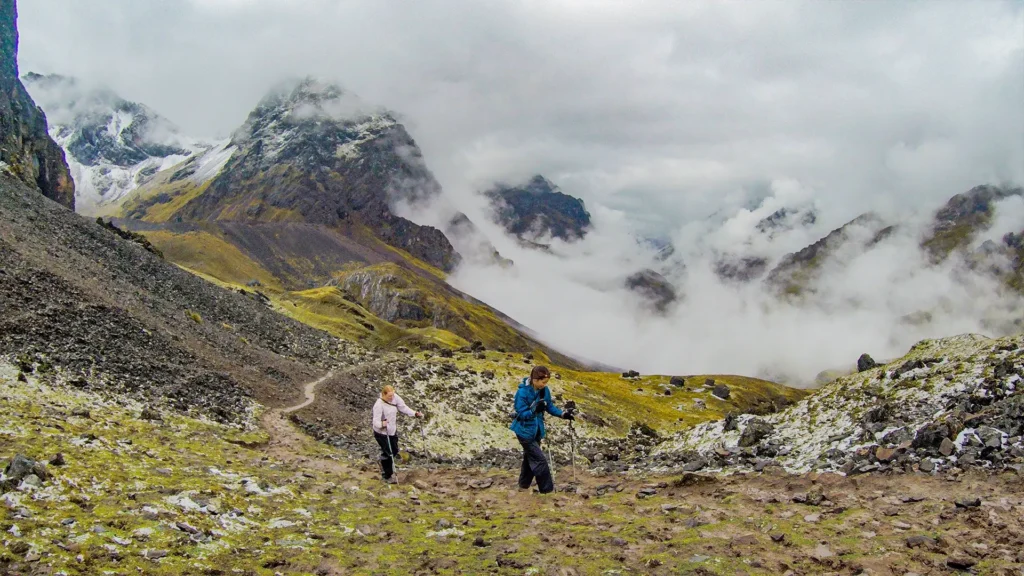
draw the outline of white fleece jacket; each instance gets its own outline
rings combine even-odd
[[[372,427],[374,432],[391,436],[397,434],[397,412],[401,412],[406,415],[411,416],[415,416],[416,412],[408,407],[396,392],[394,395],[391,403],[385,402],[382,398],[378,398],[373,407],[372,414]],[[387,428],[386,432],[382,422],[382,418],[387,420]]]

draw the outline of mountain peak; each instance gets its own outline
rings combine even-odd
[[[397,123],[385,109],[369,105],[354,94],[345,90],[341,86],[310,76],[281,82],[272,87],[260,101],[250,116],[260,118],[287,119],[292,123],[300,123],[308,120],[319,121],[327,120],[345,123],[356,122],[375,117],[387,117],[391,123]]]
[[[535,175],[523,185],[517,186],[499,185],[484,193],[490,199],[498,223],[502,224],[509,233],[526,240],[536,240],[545,236],[555,237],[570,241],[584,237],[591,224],[590,215],[581,199],[565,194],[551,181],[540,175]]]

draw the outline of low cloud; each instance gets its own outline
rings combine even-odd
[[[683,264],[666,270],[683,297],[663,315],[652,313],[640,296],[624,288],[624,278],[635,271],[659,266],[655,247],[635,239],[622,214],[598,208],[593,229],[584,240],[570,244],[552,242],[554,255],[522,247],[490,225],[487,231],[500,237],[499,249],[517,264],[509,269],[468,261],[450,278],[452,283],[531,327],[554,346],[603,363],[647,373],[737,373],[777,379],[804,386],[813,384],[819,371],[851,368],[860,354],[867,352],[880,359],[898,357],[920,339],[970,332],[994,334],[1020,330],[1024,305],[1019,295],[1007,292],[998,280],[967,270],[964,262],[955,257],[938,266],[930,265],[919,247],[930,212],[888,217],[903,224],[897,233],[865,250],[877,228],[850,226],[849,241],[822,263],[803,300],[783,300],[760,280],[748,283],[724,282],[715,272],[717,242],[689,243],[695,232],[692,228],[677,238],[675,255]],[[784,234],[758,244],[731,243],[737,256],[749,255],[743,247],[771,256],[773,266],[785,252],[771,245],[791,242]],[[805,195],[790,196],[782,187],[765,205],[793,208],[786,200],[804,205]],[[704,234],[732,236],[730,228],[708,226]],[[746,210],[725,221],[747,220]]]
[[[1019,306],[989,281],[961,281],[955,260],[935,269],[924,265],[915,245],[932,211],[949,197],[979,184],[1024,183],[1024,7],[1018,2],[684,2],[651,0],[639,11],[632,3],[516,0],[476,3],[433,0],[412,3],[269,0],[188,1],[128,0],[88,3],[71,0],[34,0],[20,4],[21,70],[65,73],[108,85],[129,99],[147,103],[197,136],[225,136],[238,127],[269,87],[284,77],[309,74],[335,80],[365,100],[398,111],[444,190],[445,208],[409,210],[412,219],[442,227],[461,210],[515,267],[506,269],[473,263],[461,267],[451,281],[522,321],[559,347],[605,362],[649,372],[781,373],[805,380],[820,369],[850,364],[864,350],[881,357],[896,355],[920,337],[990,329],[985,319],[1001,306]],[[905,224],[900,234],[824,275],[813,301],[801,306],[780,303],[755,285],[723,284],[712,271],[722,254],[753,255],[774,261],[868,210]],[[525,249],[490,221],[487,203],[478,193],[498,181],[517,181],[539,172],[587,203],[596,226],[583,242],[551,244],[558,256]],[[631,273],[647,267],[665,270],[684,296],[667,317],[653,316],[620,282]],[[815,222],[764,238],[755,226],[780,206],[815,210]],[[672,238],[683,266],[666,266],[638,236]],[[991,234],[1014,229],[1011,220],[997,221]]]

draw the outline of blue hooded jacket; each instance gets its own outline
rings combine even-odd
[[[526,440],[539,440],[545,437],[544,411],[561,418],[564,412],[553,404],[549,388],[545,387],[539,391],[533,388],[528,376],[522,380],[515,395],[515,400],[514,404],[516,416],[510,428],[517,436]],[[545,409],[535,410],[538,401],[544,401]]]

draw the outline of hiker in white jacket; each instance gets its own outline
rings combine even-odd
[[[383,478],[388,483],[393,483],[394,463],[393,458],[399,454],[397,430],[397,413],[400,412],[409,416],[422,417],[424,413],[411,410],[396,393],[393,386],[386,384],[374,405],[372,412],[372,429],[376,440],[381,449],[381,455],[380,459]]]

